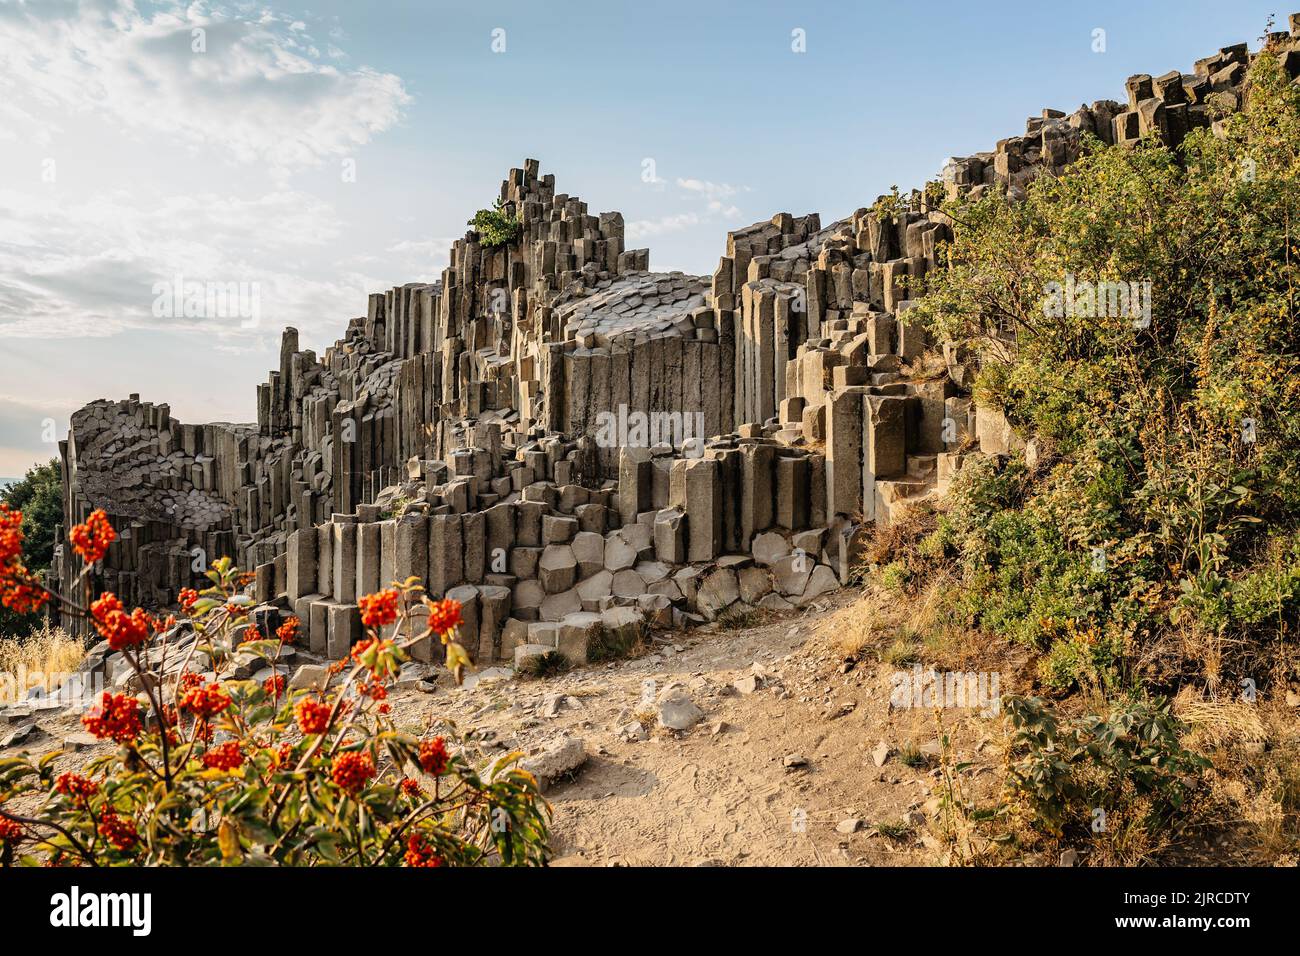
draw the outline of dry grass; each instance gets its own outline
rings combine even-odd
[[[740,630],[761,626],[767,622],[770,617],[769,611],[759,608],[748,608],[738,603],[723,611],[717,618],[718,629],[727,631]]]
[[[0,697],[14,689],[19,697],[25,696],[28,689],[39,686],[48,691],[57,689],[64,676],[76,670],[85,657],[85,648],[82,642],[70,636],[60,628],[51,628],[48,623],[44,623],[24,639],[0,638]],[[7,687],[11,680],[15,683],[13,688]]]
[[[922,655],[923,645],[918,641],[906,636],[901,636],[885,648],[881,654],[882,662],[896,667],[900,667],[920,661]]]
[[[1175,699],[1175,711],[1190,727],[1185,743],[1210,758],[1212,765],[1208,772],[1212,826],[1219,832],[1234,834],[1234,842],[1250,853],[1252,863],[1293,866],[1300,853],[1300,725],[1296,709],[1285,705],[1284,700],[1261,697],[1255,704],[1237,699],[1211,701],[1186,690]]]
[[[841,608],[824,620],[819,628],[819,634],[841,658],[848,660],[858,660],[868,648],[874,647],[891,636],[897,625],[897,601],[875,589],[867,589],[859,599]]]
[[[1268,735],[1256,704],[1234,699],[1205,699],[1190,686],[1174,699],[1174,712],[1191,727],[1186,743],[1194,749],[1219,748],[1239,743],[1265,743]]]
[[[923,538],[935,529],[936,515],[930,502],[918,502],[916,507],[910,508],[895,520],[884,526],[876,526],[863,546],[862,563],[868,567],[883,565],[915,550]]]

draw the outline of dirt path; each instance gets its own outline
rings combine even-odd
[[[481,680],[466,688],[450,687],[444,673],[432,695],[399,689],[390,697],[398,725],[420,732],[435,718],[452,718],[486,757],[512,748],[534,753],[565,733],[582,738],[589,758],[574,776],[550,785],[556,865],[892,865],[940,863],[944,848],[933,838],[931,822],[938,811],[937,727],[933,711],[890,711],[890,667],[846,666],[832,648],[833,614],[855,597],[843,592],[820,605],[752,628],[656,635],[651,652],[637,659],[581,668],[553,678]],[[985,798],[995,785],[998,758],[989,741],[997,726],[967,710],[952,710],[944,718],[959,760],[975,764],[961,775],[968,790]],[[676,681],[704,715],[688,730],[675,731],[656,726],[657,699]],[[22,748],[47,752],[80,727],[73,713],[44,715]],[[76,769],[101,747],[59,756],[58,770]],[[884,740],[892,753],[881,767],[874,752]],[[737,690],[736,683],[746,677],[756,686]],[[909,749],[911,767],[900,758],[899,749]]]
[[[940,849],[925,824],[913,823],[903,835],[882,836],[875,824],[898,825],[907,811],[933,812],[938,772],[933,752],[920,767],[905,766],[895,753],[878,767],[872,753],[883,739],[895,750],[910,745],[923,753],[938,750],[932,712],[889,711],[890,668],[845,668],[829,649],[823,624],[853,597],[841,594],[820,608],[750,629],[663,636],[649,656],[600,668],[586,668],[550,680],[514,681],[491,688],[492,710],[465,700],[483,700],[485,688],[448,693],[451,714],[466,714],[476,728],[497,735],[498,743],[530,749],[564,732],[583,737],[590,758],[578,774],[546,791],[554,807],[556,865],[891,865],[937,863]],[[955,711],[949,724],[959,759],[976,764],[965,774],[972,792],[993,786],[996,759],[985,738],[994,729],[970,711]],[[665,730],[649,720],[656,698],[678,681],[705,717],[688,731]],[[649,739],[630,739],[624,728],[644,716]],[[753,692],[743,693],[733,685],[757,672],[762,676]]]

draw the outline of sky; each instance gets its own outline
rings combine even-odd
[[[440,276],[450,247],[476,209],[491,205],[508,170],[536,157],[564,192],[626,217],[629,247],[649,247],[651,268],[709,274],[724,251],[726,231],[786,212],[841,219],[896,184],[907,190],[937,175],[947,157],[989,149],[1046,106],[1069,111],[1088,101],[1123,98],[1126,76],[1191,69],[1193,61],[1235,41],[1256,43],[1272,13],[1284,24],[1288,9],[1252,0],[1054,3],[782,0],[562,0],[433,0],[189,3],[106,0],[0,0],[0,476],[14,476],[55,455],[72,411],[97,398],[165,401],[183,422],[254,420],[256,387],[277,364],[280,331],[295,325],[303,347],[322,352],[365,307],[367,293]]]

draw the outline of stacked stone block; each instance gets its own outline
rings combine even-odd
[[[626,250],[622,215],[590,212],[529,159],[501,182],[497,208],[519,223],[516,239],[491,248],[473,230],[454,243],[442,275],[372,294],[339,340],[318,356],[285,329],[277,366],[258,389],[256,423],[182,425],[164,404],[96,401],[75,413],[63,452],[65,513],[71,523],[102,506],[121,535],[91,580],[90,591],[113,590],[130,604],[165,607],[219,555],[255,571],[255,597],[301,617],[311,651],[340,657],[361,633],[357,595],[412,577],[466,605],[465,644],[481,663],[556,649],[579,659],[601,628],[622,632],[645,621],[675,626],[728,613],[736,605],[782,608],[805,604],[850,578],[862,530],[944,490],[967,453],[1016,454],[1025,444],[1003,417],[969,399],[978,364],[958,345],[931,341],[909,312],[930,271],[942,268],[951,224],[933,208],[934,190],[887,197],[823,228],[819,216],[782,213],[730,234],[712,277],[650,272],[647,250]],[[1058,174],[1078,156],[1085,133],[1121,147],[1151,134],[1173,144],[1241,105],[1251,51],[1237,44],[1197,62],[1192,72],[1130,77],[1123,101],[1102,100],[1069,114],[1047,109],[990,151],[950,161],[936,189],[954,199],[1002,186],[1017,196],[1038,176]],[[1300,76],[1300,31],[1293,19],[1291,33],[1269,36],[1292,77]],[[50,581],[72,591],[81,567],[61,548]]]

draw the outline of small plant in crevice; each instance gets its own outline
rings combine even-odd
[[[541,679],[558,676],[567,672],[573,667],[567,656],[557,650],[551,650],[524,659],[520,668],[521,672],[530,677]]]
[[[911,825],[901,822],[880,822],[875,824],[876,831],[882,836],[890,840],[895,841],[905,839],[911,832]]]
[[[522,224],[519,219],[508,215],[503,211],[503,204],[499,199],[493,209],[480,209],[468,223],[479,235],[481,244],[489,248],[495,248],[512,242],[518,238],[522,231]]]

